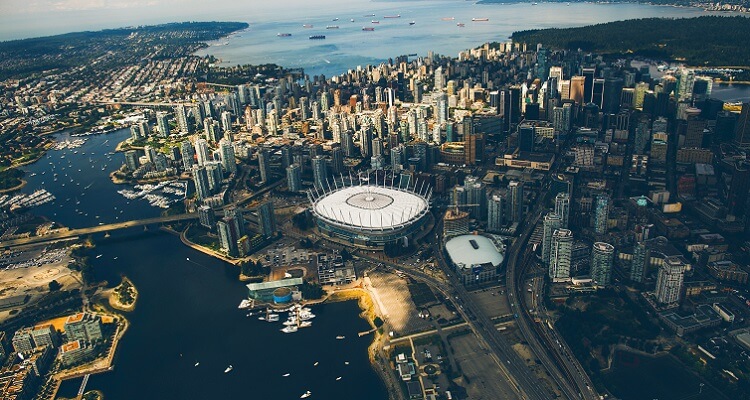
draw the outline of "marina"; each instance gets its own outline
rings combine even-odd
[[[20,209],[34,207],[49,203],[55,200],[55,196],[53,195],[45,189],[40,189],[30,194],[17,194],[12,196],[8,195],[4,195],[0,196],[0,208],[4,208],[6,207],[13,211]]]

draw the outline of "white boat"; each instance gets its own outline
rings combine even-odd
[[[349,362],[347,361],[344,362],[345,365],[349,365]]]
[[[228,373],[232,371],[234,366],[230,365],[224,370],[224,373]]]
[[[288,326],[297,325],[297,320],[293,318],[291,318],[286,321],[283,322],[283,325]]]
[[[243,299],[239,305],[238,308],[240,309],[244,309],[249,308],[252,304],[250,300],[248,299]]]
[[[336,381],[338,381],[342,379],[342,377],[340,376],[336,378]]]
[[[254,314],[253,312],[249,312],[247,315],[246,313],[246,317],[250,317],[254,315]]]
[[[320,363],[316,361],[313,365],[316,366],[320,365],[318,364]]]
[[[273,313],[267,315],[266,320],[269,322],[275,322],[279,321],[279,314],[275,314]]]
[[[310,397],[312,393],[309,390],[307,391],[299,397],[302,399]]]
[[[260,316],[259,318],[258,316],[258,320],[263,321],[267,320],[266,319],[264,316]]]
[[[285,333],[293,333],[298,331],[298,327],[294,325],[290,325],[292,326],[287,326],[281,329],[282,332]]]
[[[100,254],[98,255],[94,258],[98,258],[97,259],[102,257],[104,255]]]
[[[281,376],[285,377],[289,377],[290,375],[290,373],[286,373]]]
[[[194,367],[198,367],[200,364],[200,362],[196,362],[194,365]]]
[[[345,336],[341,335],[337,336],[336,337],[337,340],[341,340],[345,339]]]
[[[301,328],[309,327],[312,326],[312,322],[308,321],[301,321],[298,326]]]

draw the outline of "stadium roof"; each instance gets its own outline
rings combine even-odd
[[[418,219],[428,211],[429,205],[427,199],[416,193],[403,189],[370,185],[346,187],[326,193],[314,201],[313,209],[317,216],[335,224],[365,230],[379,230],[396,229],[405,226]]]
[[[462,235],[451,239],[446,243],[445,247],[453,263],[462,268],[470,268],[476,265],[492,264],[493,266],[497,266],[503,262],[504,257],[498,250],[491,240],[484,236],[474,235]]]

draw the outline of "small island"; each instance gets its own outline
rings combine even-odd
[[[135,308],[138,295],[138,291],[133,284],[127,277],[123,276],[121,283],[110,292],[108,297],[110,306],[115,309],[127,312],[132,312]]]

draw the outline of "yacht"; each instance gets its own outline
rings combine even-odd
[[[290,373],[286,373],[281,376],[285,377],[289,377],[290,375]]]
[[[336,378],[336,381],[338,381],[342,379],[342,377],[340,376]]]
[[[230,365],[224,370],[224,373],[228,373],[232,371],[234,366]]]
[[[337,341],[338,340],[342,340],[345,339],[345,336],[341,335],[340,336],[336,336]]]
[[[275,322],[279,321],[279,314],[272,313],[267,315],[266,320],[269,322]]]
[[[293,333],[298,331],[298,327],[295,325],[291,325],[283,328],[280,330],[284,333]]]
[[[198,367],[200,364],[200,362],[196,362],[194,365],[194,367]]]
[[[299,397],[302,399],[310,397],[312,393],[309,390],[307,391]]]
[[[238,308],[241,309],[245,309],[250,307],[252,303],[251,302],[251,301],[247,299],[243,299],[239,305]]]

